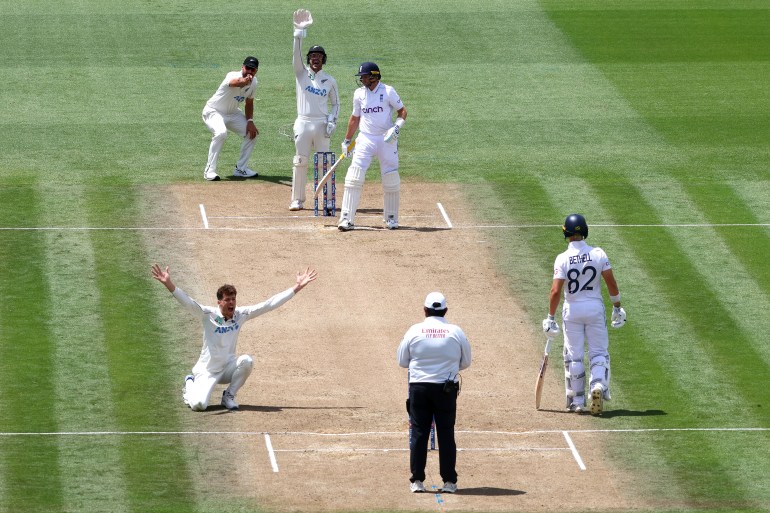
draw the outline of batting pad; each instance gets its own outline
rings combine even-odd
[[[366,171],[360,167],[351,165],[346,173],[345,186],[341,210],[341,217],[346,218],[354,225],[355,213],[360,202],[364,181]]]
[[[397,170],[384,174],[382,177],[382,181],[384,197],[384,207],[383,212],[385,221],[391,216],[398,222],[398,215],[400,203],[400,177]]]
[[[295,155],[293,161],[292,195],[292,201],[298,201],[302,203],[305,201],[305,192],[307,180],[308,162],[308,158],[301,155]]]

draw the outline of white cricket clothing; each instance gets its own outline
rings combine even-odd
[[[282,305],[294,296],[293,287],[281,292],[258,304],[250,306],[237,306],[232,319],[225,320],[218,306],[203,306],[192,299],[180,288],[176,287],[172,295],[189,311],[195,316],[201,319],[204,331],[203,336],[203,346],[198,360],[193,368],[193,372],[196,376],[205,374],[215,375],[224,371],[228,364],[235,363],[237,341],[241,326],[248,320],[268,312]]]
[[[327,120],[331,114],[332,120],[337,120],[339,112],[339,98],[338,87],[335,79],[323,70],[315,74],[304,62],[301,53],[301,38],[295,37],[293,49],[293,65],[296,81],[297,112],[298,116],[313,120]]]
[[[571,241],[567,250],[556,257],[553,279],[565,280],[564,291],[565,304],[582,301],[596,301],[603,302],[601,290],[601,273],[612,268],[605,252],[601,248],[588,246],[585,241]]]
[[[360,117],[359,131],[366,134],[382,136],[394,125],[393,114],[404,107],[403,103],[393,87],[380,82],[373,91],[366,87],[360,87],[354,91],[352,116]],[[357,151],[361,150],[357,146]]]
[[[206,106],[224,115],[233,114],[239,110],[239,106],[248,98],[253,98],[257,83],[256,77],[246,87],[236,87],[230,86],[230,82],[234,79],[242,77],[242,71],[230,71],[226,76],[212,97],[207,101]]]
[[[564,280],[564,303],[562,309],[562,322],[564,342],[565,382],[567,404],[585,405],[585,371],[584,366],[585,348],[587,344],[589,361],[599,363],[590,367],[589,389],[599,382],[602,386],[607,400],[609,396],[610,377],[609,362],[609,342],[605,310],[601,290],[602,272],[612,268],[605,252],[600,248],[591,247],[584,241],[570,241],[567,250],[555,258],[553,279]]]
[[[430,383],[442,383],[449,379],[456,381],[459,371],[469,367],[472,359],[471,348],[466,336],[461,328],[448,322],[442,317],[428,317],[422,322],[411,326],[404,336],[397,350],[397,359],[400,366],[409,369],[409,383],[425,382]]]

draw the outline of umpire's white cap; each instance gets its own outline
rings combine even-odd
[[[438,292],[432,292],[427,295],[424,303],[424,307],[435,310],[443,310],[447,308],[446,303],[446,298],[442,293]]]

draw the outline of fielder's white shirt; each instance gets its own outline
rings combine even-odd
[[[374,91],[362,86],[355,90],[353,100],[353,116],[360,117],[359,132],[377,136],[384,135],[393,125],[393,113],[403,108],[403,104],[399,96],[393,87],[380,82]]]
[[[409,369],[409,383],[423,382],[432,383],[442,383],[448,379],[456,381],[459,371],[469,367],[472,358],[470,345],[462,329],[455,325],[449,323],[442,317],[427,317],[423,322],[413,325],[406,333],[397,350],[397,359],[400,366]]]
[[[237,341],[241,326],[249,320],[279,307],[294,296],[293,287],[279,293],[257,305],[236,307],[232,320],[225,320],[218,306],[203,306],[192,299],[180,288],[176,287],[172,295],[189,311],[195,316],[201,319],[203,326],[203,345],[199,359],[193,368],[193,374],[207,373],[213,375],[222,372],[229,361],[236,359],[236,351]]]
[[[573,241],[568,244],[568,249],[555,258],[553,279],[565,280],[564,289],[564,297],[566,302],[588,301],[602,301],[601,284],[601,272],[612,268],[605,252],[601,248],[588,246],[585,241]]]
[[[212,97],[207,101],[206,106],[211,108],[222,114],[235,114],[239,109],[240,104],[244,102],[246,98],[253,98],[257,83],[256,76],[250,84],[244,87],[233,87],[229,85],[232,80],[243,76],[241,71],[232,71],[229,72]]]
[[[315,73],[304,64],[301,52],[301,38],[294,37],[293,64],[296,82],[297,112],[299,116],[311,119],[320,119],[327,120],[330,114],[335,122],[339,114],[339,95],[336,80],[323,70]],[[328,109],[331,103],[331,110]]]

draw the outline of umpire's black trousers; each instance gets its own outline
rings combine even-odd
[[[409,384],[410,415],[412,426],[412,433],[410,441],[410,468],[412,475],[410,481],[425,481],[425,471],[431,425],[434,418],[439,451],[440,473],[443,481],[457,483],[456,462],[456,445],[454,435],[454,428],[456,417],[456,409],[457,391],[445,393],[443,383],[419,383]]]

